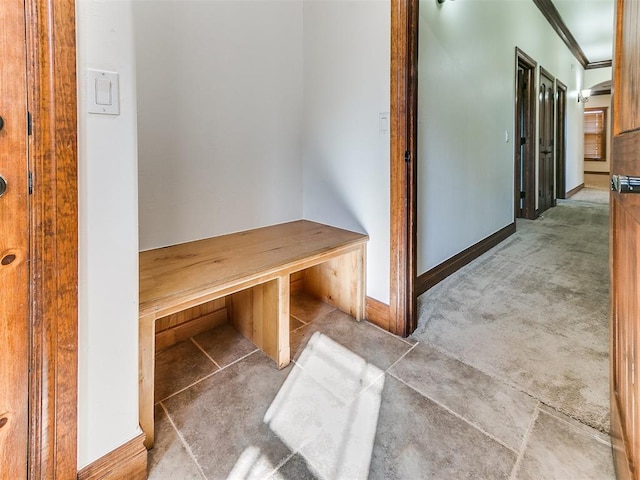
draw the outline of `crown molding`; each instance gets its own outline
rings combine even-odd
[[[576,40],[565,23],[564,22],[555,6],[551,0],[533,0],[534,3],[545,17],[551,26],[556,32],[583,67],[585,68],[589,65],[589,61]]]

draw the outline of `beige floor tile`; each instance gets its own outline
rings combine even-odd
[[[464,421],[456,417],[391,376],[387,376],[383,390],[369,477],[373,479],[478,479],[487,480],[508,478],[516,459],[516,454],[483,434]]]
[[[516,476],[517,480],[564,480],[569,479],[592,480],[615,480],[615,475],[611,451],[611,447],[598,437],[598,433],[590,434],[584,425],[577,426],[561,418],[541,410],[532,431],[522,460]]]
[[[536,411],[537,400],[447,355],[422,342],[390,369],[390,373],[405,382],[425,396],[445,406],[491,435],[516,452],[519,451],[532,418]]]
[[[292,452],[287,446],[273,431],[265,421],[265,414],[293,367],[277,370],[274,366],[273,361],[261,352],[256,352],[189,389],[171,398],[164,403],[177,428],[189,445],[198,463],[208,478],[241,478],[245,479],[264,478],[272,473]]]
[[[290,314],[304,323],[309,323],[314,321],[335,310],[335,307],[329,305],[304,292],[300,292],[292,295],[290,301]]]
[[[170,422],[163,409],[158,405],[155,409],[155,435],[154,448],[149,451],[148,462],[148,468],[149,480],[167,480],[171,479],[192,480],[203,480],[204,477],[177,434]]]
[[[206,332],[204,332],[194,337],[194,341],[221,367],[224,367],[252,352],[257,348],[254,344],[239,333],[231,325],[222,325]]]
[[[206,355],[189,340],[171,346],[156,355],[155,376],[155,401],[157,402],[175,393],[219,369]]]

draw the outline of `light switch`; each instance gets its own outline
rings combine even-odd
[[[88,112],[98,114],[119,115],[119,73],[113,72],[89,69],[87,71],[87,84],[88,90],[87,94]]]
[[[390,114],[389,112],[383,112],[379,114],[379,134],[384,135],[389,134]]]
[[[104,78],[96,78],[95,91],[95,97],[96,95],[95,103],[98,105],[112,105],[112,96],[111,89],[112,91],[111,80]]]

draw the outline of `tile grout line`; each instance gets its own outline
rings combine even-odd
[[[515,480],[520,468],[526,450],[528,446],[529,440],[534,428],[536,422],[538,418],[541,411],[539,407],[542,403],[538,401],[531,419],[530,420],[527,430],[524,435],[520,450],[517,457],[516,461],[513,467],[510,475],[509,480]]]
[[[284,459],[279,462],[274,468],[265,478],[265,480],[269,480],[273,478],[276,473],[290,460],[296,455],[296,452],[293,452],[288,455],[284,457]]]
[[[159,404],[165,413],[170,423],[174,429],[177,435],[187,452],[190,457],[195,464],[201,476],[205,480],[207,480],[207,477],[186,440],[175,424],[168,411],[164,404],[160,402]]]
[[[561,415],[566,415],[541,401],[540,404],[546,407],[545,409],[540,409],[540,412],[548,415],[586,436],[595,440],[599,443],[605,446],[612,447],[611,442],[606,440],[595,434],[588,431],[588,429],[592,429],[599,433],[603,433],[596,429],[579,421],[579,420],[569,417],[572,420],[578,423],[578,425],[575,424],[562,417]]]
[[[190,337],[191,342],[212,362],[213,362],[216,367],[217,367],[219,371],[222,367],[211,357],[195,339],[194,337]]]
[[[311,324],[303,324],[295,329],[290,331],[290,334],[298,331],[304,328],[309,326]]]
[[[389,373],[390,370],[403,359],[415,348],[421,343],[419,342],[418,342],[413,345],[402,355],[385,370],[385,373]]]
[[[430,342],[421,342],[443,355],[470,368],[475,370],[499,383],[505,385],[519,393],[523,394],[538,402],[543,403],[541,400],[530,393],[524,390],[517,384],[505,378],[502,378],[496,374],[488,372],[483,369],[471,364],[467,359],[460,358],[455,354],[446,350],[435,344]]]
[[[425,394],[391,372],[386,372],[391,376],[402,383],[409,388],[448,412],[455,417],[461,420],[473,428],[513,453],[517,455],[518,453],[515,449],[507,445],[502,441],[490,433],[485,431],[484,429],[470,420],[457,413],[445,405]]]
[[[345,403],[336,396],[330,389],[326,387],[308,370],[304,366],[300,364],[295,360],[292,359],[292,363],[299,368],[307,375],[322,389],[328,393],[342,403]],[[381,378],[385,379],[387,372],[376,367],[381,372],[376,376],[367,384],[363,386],[357,394],[353,397],[352,403],[362,396],[365,392],[372,388]],[[296,453],[300,451],[305,444],[303,444],[296,452]],[[368,362],[367,361],[368,365],[376,366]]]
[[[290,312],[290,316],[297,320],[298,321],[302,323],[304,324],[302,325],[306,325],[312,322],[306,322],[294,314]],[[300,328],[299,326],[298,328]]]
[[[203,377],[189,385],[175,392],[160,400],[155,403],[156,405],[169,399],[208,379],[232,366],[241,361],[261,350],[256,349],[231,363]]]
[[[265,477],[265,480],[271,480],[277,472],[281,470],[284,465],[297,455],[300,455],[309,466],[312,467],[313,472],[315,480],[324,480],[328,478],[323,475],[315,464],[308,458],[301,453],[302,448],[306,446],[307,442],[303,442],[301,446],[287,456],[276,466],[274,470]]]

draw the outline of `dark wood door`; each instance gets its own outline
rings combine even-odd
[[[614,447],[616,471],[619,479],[640,479],[640,396],[638,375],[640,366],[639,358],[640,328],[640,194],[611,192],[611,279],[612,283],[611,374],[612,443]],[[633,0],[617,0],[616,38],[614,58],[613,113],[613,138],[612,175],[640,176],[640,62],[640,2]]]
[[[538,214],[542,213],[554,205],[554,140],[555,136],[554,121],[554,80],[548,72],[541,68],[539,79],[539,157],[538,180]]]
[[[0,386],[0,478],[16,480],[27,477],[28,414],[28,305],[29,283],[28,248],[28,192],[27,137],[25,23],[24,0],[1,0],[0,6],[0,116],[3,120],[0,135],[0,191],[5,190],[0,199]]]
[[[556,79],[556,130],[555,141],[556,147],[555,151],[556,179],[556,199],[566,199],[566,151],[565,147],[566,125],[566,97],[567,87]]]
[[[537,65],[535,61],[516,47],[516,61],[515,136],[514,146],[515,170],[515,190],[514,194],[515,206],[515,218],[536,219],[535,209],[536,200],[535,177],[535,123],[536,117],[535,108],[536,104],[535,73]]]

